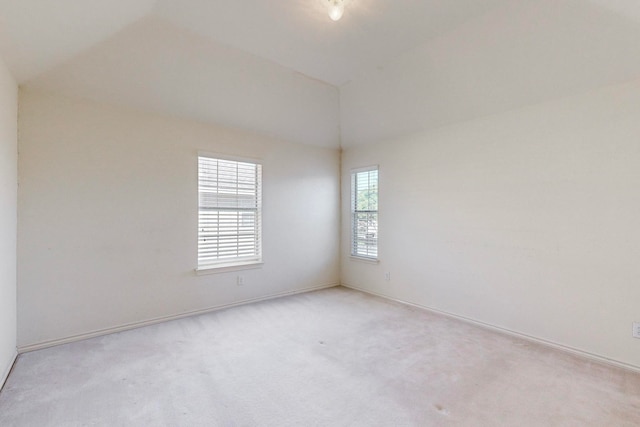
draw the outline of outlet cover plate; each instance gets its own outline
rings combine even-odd
[[[632,336],[635,338],[640,338],[640,322],[633,322],[633,329]]]

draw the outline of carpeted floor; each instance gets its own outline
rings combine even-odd
[[[640,426],[640,374],[594,363],[565,353],[486,330],[442,316],[339,287],[244,306],[42,350],[21,355],[0,396],[0,426],[444,426]]]

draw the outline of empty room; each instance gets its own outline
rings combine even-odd
[[[640,426],[640,4],[637,0],[0,0],[0,426]]]

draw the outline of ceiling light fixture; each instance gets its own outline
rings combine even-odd
[[[344,10],[344,0],[327,0],[328,4],[328,12],[329,16],[333,21],[337,21],[343,16]]]

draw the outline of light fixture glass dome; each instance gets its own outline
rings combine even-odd
[[[329,8],[328,12],[329,16],[333,21],[337,21],[343,16],[344,10],[344,4],[343,0],[328,0],[329,2]]]

